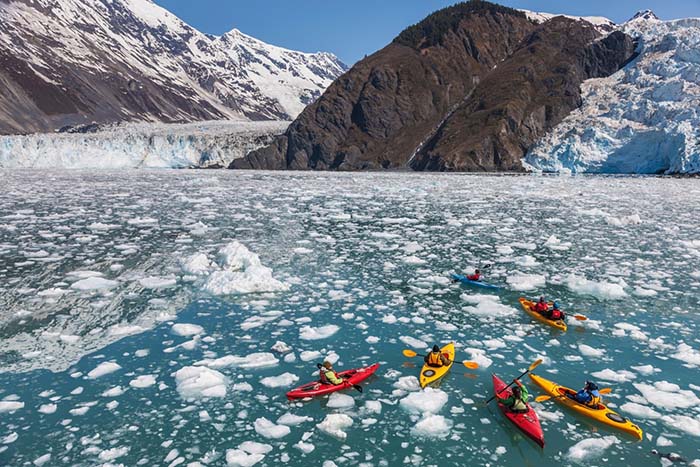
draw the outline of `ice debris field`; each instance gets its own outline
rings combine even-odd
[[[696,466],[700,457],[700,228],[697,215],[700,187],[691,179],[646,178],[381,174],[289,174],[179,171],[28,173],[4,171],[0,205],[0,465],[22,466],[251,465],[387,466],[404,465],[605,465],[666,466],[671,462],[650,452],[674,453]],[[552,402],[533,403],[545,429],[546,449],[540,450],[483,401],[492,395],[491,371],[509,381],[539,357],[545,361],[536,372],[559,383],[578,389],[588,377],[613,390],[604,400],[645,430],[639,443],[576,416]],[[351,390],[304,402],[288,402],[284,392],[317,377],[316,363],[326,359],[340,370],[381,362],[377,375],[363,382],[364,393]],[[479,362],[478,371],[455,367],[438,388],[418,390],[419,359],[403,358],[401,351],[455,341],[458,358]],[[588,315],[588,322],[571,321],[565,334],[532,321],[518,306],[518,296],[554,297],[566,311]],[[448,274],[490,263],[487,280],[504,287],[501,291],[474,290],[451,282]],[[535,397],[540,390],[524,379]]]

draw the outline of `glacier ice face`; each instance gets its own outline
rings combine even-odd
[[[661,21],[652,14],[641,14],[619,27],[624,32],[639,39],[639,56],[624,68],[610,77],[586,81],[582,87],[583,103],[581,108],[573,112],[528,152],[523,162],[527,169],[558,172],[627,173],[647,174],[664,173],[700,173],[700,19]]]
[[[200,123],[166,125],[142,123],[108,126],[94,133],[44,134],[0,136],[0,168],[63,168],[72,169],[95,168],[113,169],[128,168],[194,168],[227,167],[233,160],[244,156],[249,152],[269,144],[274,136],[283,133],[289,123],[283,121],[261,122],[229,121],[213,121]]]

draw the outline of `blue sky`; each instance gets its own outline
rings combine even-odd
[[[204,32],[218,35],[235,28],[269,43],[307,52],[326,51],[333,52],[345,62],[351,64],[386,45],[405,27],[418,21],[431,12],[455,3],[455,0],[154,0],[177,15],[192,26]],[[623,22],[639,10],[648,8],[664,19],[692,16],[700,17],[700,0],[502,0],[497,3],[517,8],[576,15],[593,15],[606,16],[617,22]]]

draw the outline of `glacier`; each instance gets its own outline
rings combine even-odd
[[[0,168],[53,168],[76,169],[94,168],[111,169],[136,168],[225,168],[236,158],[244,157],[247,153],[270,143],[275,135],[281,134],[290,123],[283,121],[264,121],[258,122],[236,121],[211,121],[198,123],[180,124],[135,123],[107,126],[90,133],[52,133],[0,136]]]
[[[700,43],[700,19],[660,20],[650,11],[644,11],[619,27],[624,32],[638,39],[638,56],[624,68],[609,77],[585,81],[582,87],[583,104],[529,150],[522,162],[526,169],[534,171],[579,173],[688,174],[700,173]]]

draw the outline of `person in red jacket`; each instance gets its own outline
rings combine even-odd
[[[473,281],[481,281],[482,277],[482,275],[479,269],[476,269],[474,273],[475,274],[467,275],[467,279]]]
[[[535,305],[534,307],[534,311],[546,316],[549,314],[549,306],[547,302],[545,301],[545,297],[541,296],[539,300]]]

